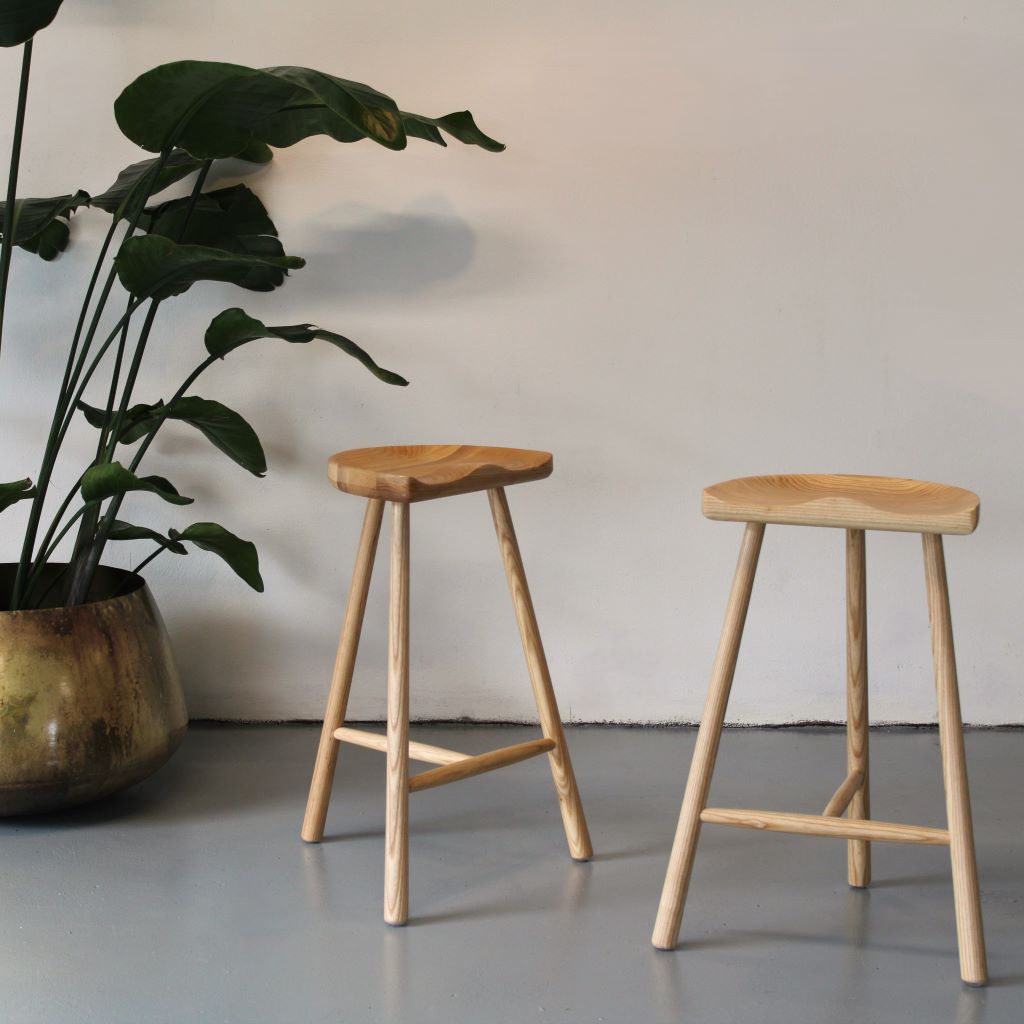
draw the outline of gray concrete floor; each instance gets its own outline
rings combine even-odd
[[[705,827],[678,951],[657,953],[648,942],[695,732],[691,730],[573,729],[569,734],[598,856],[588,865],[569,861],[544,758],[412,797],[411,925],[392,930],[381,923],[383,759],[371,751],[344,747],[325,843],[306,847],[297,835],[318,730],[308,726],[197,727],[174,760],[157,776],[121,797],[60,816],[0,823],[4,863],[0,879],[0,1020],[5,1024],[148,1024],[154,1022],[489,1024],[508,1022],[670,1022],[1020,1024],[1024,1019],[1024,733],[989,731],[967,735],[992,986],[967,990],[959,982],[947,852],[940,848],[874,846],[875,886],[867,893],[847,889],[844,842]],[[818,812],[844,773],[844,744],[836,730],[730,730],[723,739],[713,803]],[[928,730],[872,733],[873,812],[880,819],[944,823],[937,736]],[[475,752],[530,737],[530,730],[486,727],[419,727],[413,733],[425,741]]]

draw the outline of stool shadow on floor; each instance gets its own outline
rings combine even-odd
[[[520,917],[549,913],[554,905],[561,913],[572,914],[581,909],[588,899],[593,878],[593,866],[589,863],[562,865],[562,881],[560,887],[555,883],[523,890],[505,899],[483,898],[478,902],[473,902],[473,888],[460,884],[456,892],[470,901],[470,905],[457,909],[419,914],[409,918],[407,926],[412,927],[454,922],[491,919],[495,917]],[[331,865],[325,857],[323,845],[307,845],[301,849],[310,909],[325,910],[331,914],[339,913],[330,895]],[[492,882],[481,874],[479,889],[486,889]]]

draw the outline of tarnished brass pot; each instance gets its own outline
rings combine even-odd
[[[188,723],[185,702],[163,621],[144,579],[126,571],[105,567],[99,569],[88,603],[79,606],[20,611],[0,611],[0,817],[57,810],[100,798],[140,781],[164,763],[181,743]],[[15,566],[0,565],[0,608],[6,607],[13,583]],[[46,571],[55,573],[63,567],[53,566]]]

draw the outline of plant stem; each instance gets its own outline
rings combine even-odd
[[[112,498],[96,530],[96,539],[92,549],[86,557],[86,567],[84,572],[74,578],[68,603],[73,603],[83,592],[87,593],[106,542],[106,538],[118,514],[125,495],[121,494]],[[192,372],[167,404],[168,409],[185,394],[188,389],[205,370],[221,357],[211,355]],[[143,440],[128,469],[135,473],[166,416],[161,416]],[[136,573],[147,563],[143,562],[135,571]]]
[[[110,342],[109,338],[93,361],[73,398],[68,397],[81,379],[86,360],[116,277],[116,267],[111,267],[99,298],[87,333],[78,352],[84,325],[102,266],[120,220],[114,216],[99,253],[85,296],[68,357],[65,372],[51,425],[37,482],[37,494],[33,500],[12,594],[12,609],[19,607],[41,515],[53,469],[77,403]],[[168,148],[160,154],[160,158],[149,173],[146,195],[138,200],[122,243],[134,234],[148,199],[171,152]],[[129,303],[128,309],[115,328],[115,333],[126,325],[142,300]]]
[[[146,298],[142,298],[133,303],[118,322],[102,346],[69,404],[71,410],[64,422],[58,426],[57,414],[61,411],[58,405],[52,426],[37,484],[37,495],[33,500],[12,594],[12,609],[19,609],[23,597],[27,571],[31,559],[42,511],[42,499],[49,484],[56,457],[73,415],[74,410],[99,362],[120,331],[123,325]]]
[[[87,315],[103,264],[117,228],[118,221],[112,220],[100,249],[83,301],[72,342],[66,362],[65,371],[58,397],[58,408],[62,408],[70,385],[75,364],[75,359]]]
[[[56,405],[37,483],[37,494],[33,500],[12,593],[11,605],[13,609],[19,608],[24,595],[26,579],[52,471],[77,405],[100,360],[118,331],[125,327],[142,300],[130,302],[128,309],[87,370],[85,363],[116,276],[116,268],[112,266],[96,306],[91,323],[79,352],[78,348],[81,334],[100,271],[119,221],[115,215],[102,247],[87,291],[70,351],[64,379]],[[149,173],[145,190],[136,203],[123,242],[133,235],[172,150],[168,148],[161,152],[160,157]]]
[[[127,373],[119,405],[111,426],[108,442],[100,459],[104,463],[112,461],[115,450],[118,444],[122,425],[141,366],[142,360],[161,300],[153,299],[148,310],[137,341],[131,364]]]
[[[0,344],[2,344],[3,326],[6,297],[13,247],[13,238],[18,175],[19,171],[29,83],[32,51],[32,39],[24,43],[20,83],[9,169],[7,197],[3,222],[3,237],[0,246]]]
[[[84,472],[69,491],[52,520],[50,525],[39,546],[32,568],[34,572],[43,557],[43,553],[47,550],[54,535],[60,524],[61,519],[76,496],[83,477]]]
[[[108,456],[102,461],[111,461],[117,445],[123,419],[129,405],[151,331],[161,300],[154,299],[147,314],[145,322],[141,330],[132,362],[125,382],[119,407],[110,430]],[[193,186],[180,228],[175,241],[180,243],[212,166],[213,160],[207,160],[202,165]],[[108,422],[113,405],[127,332],[127,324],[119,348],[107,406]]]
[[[160,545],[155,551],[144,559],[135,569],[131,570],[132,575],[139,575],[142,569],[151,562],[161,553],[166,550],[164,546]],[[120,596],[122,590],[130,583],[130,579],[124,581],[110,597],[116,597]]]
[[[150,563],[160,554],[167,549],[162,545],[158,545],[157,549],[132,570],[134,574],[138,575],[144,567]]]
[[[125,498],[122,493],[112,499],[95,529],[92,543],[84,557],[76,555],[68,602],[74,604],[84,600],[89,590],[105,546],[107,537]],[[118,442],[121,425],[132,396],[158,308],[161,300],[153,299],[137,342],[131,365],[126,377],[117,414],[114,419],[107,451],[102,462],[112,462]],[[213,164],[213,160],[206,160],[198,173],[175,241],[181,243],[198,200]],[[137,466],[148,447],[157,424],[142,444],[131,465]],[[191,376],[186,386],[195,378]],[[174,400],[184,392],[179,391]]]
[[[100,436],[97,444],[96,459],[100,461],[107,446],[108,439],[111,434],[110,428],[113,409],[116,399],[124,357],[126,350],[129,327],[129,323],[124,324],[118,344],[105,410],[105,417],[100,429]],[[129,296],[129,306],[133,300],[133,296]]]
[[[81,507],[67,522],[53,539],[51,544],[41,555],[29,576],[26,588],[26,594],[31,591],[32,587],[38,580],[39,576],[45,567],[50,556],[71,528],[85,513],[91,506],[87,504]]]
[[[123,500],[123,494],[112,499],[105,514],[101,519],[99,509],[94,509],[83,522],[72,559],[73,564],[68,597],[68,604],[82,603],[88,593],[105,544],[105,539]],[[140,333],[131,364],[126,378],[121,400],[111,428],[109,441],[106,448],[97,461],[103,465],[112,462],[120,435],[121,427],[130,397],[141,366],[142,359],[161,301],[153,298]],[[68,420],[68,426],[73,413],[73,409]],[[122,344],[125,336],[122,332]]]
[[[115,402],[125,353],[130,325],[130,320],[124,323],[118,344],[105,409],[105,414],[97,443],[94,465],[103,461],[108,440],[113,407]],[[94,533],[100,516],[100,506],[92,506],[80,522],[72,553],[69,562],[73,565],[77,565],[82,554]],[[128,306],[132,304],[134,297],[129,295]]]

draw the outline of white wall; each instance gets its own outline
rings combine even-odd
[[[268,593],[256,596],[210,556],[157,560],[149,576],[174,636],[194,717],[318,718],[363,507],[325,484],[325,456],[347,446],[448,440],[548,448],[557,453],[554,478],[509,492],[565,716],[577,720],[677,721],[698,719],[742,527],[700,518],[701,486],[744,473],[821,470],[921,476],[974,488],[984,501],[978,534],[946,542],[966,719],[979,723],[1021,722],[1024,478],[1021,468],[1024,166],[1024,8],[1015,3],[878,3],[523,0],[519,3],[217,0],[69,0],[57,24],[38,39],[22,194],[102,189],[138,152],[117,134],[110,107],[120,88],[151,65],[188,57],[255,64],[302,63],[376,85],[413,110],[437,114],[470,106],[483,128],[509,144],[505,155],[413,143],[405,153],[313,140],[285,152],[256,180],[289,249],[310,264],[270,297],[207,284],[167,306],[141,397],[165,397],[199,357],[203,327],[217,310],[237,304],[275,324],[311,320],[350,334],[414,384],[391,390],[326,345],[308,351],[265,342],[212,371],[197,392],[244,411],[264,438],[272,470],[265,481],[248,477],[184,427],[166,429],[149,465],[199,501],[183,511],[140,497],[125,512],[155,526],[215,518],[259,543]],[[534,714],[484,498],[474,495],[413,509],[413,707],[419,717],[521,719]],[[729,717],[744,722],[839,719],[843,712],[842,533],[769,528]],[[73,250],[53,266],[18,254],[1,376],[0,480],[34,473],[67,334],[103,216],[82,216]],[[872,718],[889,721],[934,721],[920,544],[910,535],[869,538]],[[351,708],[356,719],[382,716],[386,573],[377,573]],[[15,556],[22,511],[3,516],[0,557]],[[0,60],[0,93],[12,104],[17,55]]]

